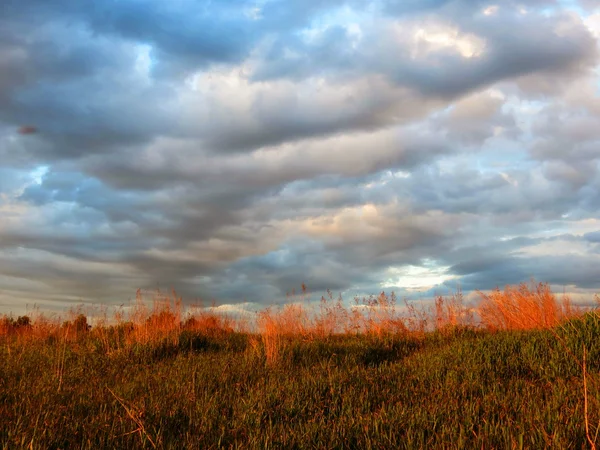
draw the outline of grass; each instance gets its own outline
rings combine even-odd
[[[438,299],[429,309],[397,305],[394,296],[378,296],[357,301],[353,308],[345,308],[339,299],[325,298],[315,310],[298,302],[260,312],[254,325],[239,328],[235,321],[204,309],[185,316],[179,298],[160,298],[147,308],[139,295],[136,306],[122,321],[87,329],[79,312],[66,321],[1,320],[0,357],[0,448],[406,448],[593,448],[600,440],[600,316],[594,311],[582,312],[555,299],[545,285],[521,286],[483,296],[478,307],[465,307],[461,295]],[[537,304],[545,308],[527,306],[528,325],[499,318],[492,310],[501,294],[506,295],[506,308]],[[553,320],[546,309],[559,311]]]

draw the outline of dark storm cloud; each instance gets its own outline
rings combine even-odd
[[[100,224],[100,221],[106,220],[113,224],[129,223],[144,227],[157,224],[158,218],[151,206],[156,203],[150,196],[144,196],[134,191],[121,191],[112,189],[98,179],[90,177],[79,172],[71,171],[50,170],[37,182],[29,185],[24,189],[19,198],[38,207],[59,204],[73,205],[71,212],[88,215],[90,224]],[[64,220],[64,217],[59,216],[57,220]],[[93,217],[89,215],[100,215]]]
[[[595,172],[595,163],[600,156],[600,112],[593,107],[582,102],[572,102],[576,104],[551,105],[542,110],[534,125],[538,139],[531,145],[530,152],[533,157],[546,163],[552,174],[568,183],[575,184],[581,184],[590,179]]]
[[[584,236],[584,238],[588,241],[594,243],[600,243],[600,230],[598,231],[587,233]]]
[[[31,300],[52,304],[82,300],[121,303],[138,288],[173,287],[188,300],[198,297],[225,302],[272,302],[306,282],[311,292],[333,291],[373,293],[385,285],[400,292],[410,292],[394,274],[405,266],[431,267],[468,291],[536,279],[596,290],[599,197],[597,79],[597,43],[581,18],[552,1],[503,2],[486,14],[487,3],[478,1],[384,2],[372,5],[351,1],[118,2],[6,1],[0,18],[0,304],[10,307]],[[35,134],[18,134],[23,124],[37,127]]]
[[[286,20],[276,20],[282,8],[289,12],[292,5],[269,3],[263,8],[261,19],[252,19],[245,11],[253,5],[235,3],[211,4],[210,8],[143,5],[129,1],[118,7],[99,2],[97,7],[89,10],[67,3],[65,13],[56,23],[39,29],[30,26],[29,39],[13,37],[25,35],[9,21],[7,34],[13,38],[6,52],[12,55],[6,68],[11,92],[3,117],[13,123],[35,122],[52,146],[35,155],[44,159],[79,156],[90,153],[123,152],[124,147],[138,142],[148,143],[153,136],[178,133],[179,111],[175,104],[177,94],[168,79],[156,79],[154,71],[163,58],[156,52],[188,61],[190,70],[200,69],[209,62],[240,62],[246,52],[238,49],[252,45],[262,33],[278,33],[282,50],[262,55],[266,64],[285,64],[284,49],[300,57],[286,72],[294,77],[306,70],[305,78],[326,67],[343,72],[333,55],[342,55],[348,32],[339,27],[328,29],[314,44],[308,44],[287,31]],[[453,52],[439,51],[416,59],[386,31],[371,30],[345,62],[355,80],[366,74],[386,74],[389,84],[380,81],[358,84],[354,94],[343,101],[321,96],[317,90],[258,92],[249,110],[242,116],[227,110],[208,109],[209,121],[188,126],[199,130],[207,149],[246,150],[303,138],[359,129],[372,130],[403,120],[412,120],[429,112],[437,104],[426,101],[428,96],[454,97],[501,79],[542,70],[566,69],[590,60],[594,55],[593,40],[579,22],[569,23],[558,37],[554,31],[555,21],[534,14],[527,22],[506,14],[493,18],[461,19],[460,24],[486,41],[484,55],[467,60]],[[145,86],[142,74],[134,77],[138,44],[151,45],[150,84]],[[292,7],[303,9],[308,17],[323,11],[315,5],[300,3]],[[236,19],[253,29],[254,40],[237,31]],[[397,87],[407,87],[422,93],[417,95],[397,91]],[[310,96],[313,100],[307,101],[298,94]],[[266,21],[272,25],[265,28],[259,24]],[[205,105],[206,97],[197,99]],[[147,108],[150,101],[157,107]],[[231,118],[238,119],[231,127]],[[41,7],[37,2],[31,8]]]
[[[231,272],[243,273],[258,284],[274,286],[280,299],[293,289],[299,290],[302,283],[306,283],[313,291],[342,290],[351,284],[357,282],[361,283],[371,277],[348,263],[342,263],[331,256],[324,247],[317,242],[306,240],[302,241],[298,240],[282,246],[273,252],[260,256],[242,259],[231,266]],[[253,301],[260,300],[259,298],[248,298]]]
[[[31,1],[9,1],[5,9],[7,18],[22,22],[32,22],[48,20],[64,20],[68,23],[80,23],[97,33],[103,35],[116,36],[137,42],[153,45],[163,58],[176,60],[188,59],[190,65],[201,65],[211,62],[224,62],[238,60],[252,47],[252,21],[247,15],[251,2],[237,1],[199,4],[195,2],[171,3],[128,1],[117,4],[107,1],[95,2],[93,7],[70,1],[53,1],[49,2]]]
[[[165,85],[144,87],[142,77],[134,74],[136,51],[132,45],[94,34],[79,24],[50,23],[39,28],[24,23],[24,30],[0,19],[0,29],[13,39],[0,41],[0,54],[9,55],[0,59],[5,66],[0,74],[0,120],[16,128],[23,124],[35,124],[38,134],[19,138],[26,143],[16,150],[24,151],[39,161],[55,161],[93,153],[105,153],[120,146],[146,141],[155,133],[164,132],[170,122],[165,112],[169,90]],[[144,103],[149,98],[163,106],[149,109]]]
[[[467,58],[453,47],[433,48],[423,54],[413,55],[414,50],[430,44],[412,43],[410,32],[397,32],[406,24],[408,30],[416,30],[406,19],[395,28],[393,22],[385,21],[379,27],[372,25],[354,45],[349,29],[331,25],[308,42],[297,36],[281,35],[264,55],[263,59],[251,73],[251,79],[257,81],[290,80],[298,83],[312,76],[323,77],[331,87],[367,76],[375,77],[370,84],[357,85],[358,93],[341,102],[336,110],[319,107],[319,91],[287,92],[276,97],[265,93],[253,106],[252,120],[232,132],[220,132],[218,126],[208,131],[209,145],[222,149],[253,148],[316,135],[323,135],[354,129],[373,130],[406,120],[414,120],[441,105],[433,99],[450,100],[502,80],[538,73],[551,74],[577,72],[591,67],[597,59],[596,41],[582,22],[567,15],[548,17],[533,11],[525,18],[511,12],[503,13],[505,5],[497,15],[487,17],[481,14],[456,14],[457,29],[446,21],[424,21],[422,27],[447,26],[449,35],[456,34],[473,47],[474,56]],[[462,134],[473,140],[485,138],[490,133],[480,136],[469,132],[464,124]],[[302,95],[316,96],[311,103],[304,102]]]
[[[567,189],[555,180],[545,178],[542,173],[537,173],[526,170],[512,170],[504,173],[492,172],[486,173],[472,167],[462,166],[455,167],[452,171],[443,170],[438,166],[433,164],[415,170],[410,177],[395,180],[389,188],[403,193],[406,198],[411,198],[418,210],[425,211],[433,209],[456,213],[461,212],[477,214],[483,217],[489,214],[498,215],[521,212],[551,216],[558,216],[577,206],[582,197],[580,191]]]
[[[352,214],[335,219],[325,217],[313,218],[311,227],[336,227],[336,233],[320,232],[311,239],[295,239],[266,254],[242,259],[231,266],[231,274],[241,273],[260,285],[276,287],[280,297],[293,288],[298,289],[303,282],[314,292],[323,292],[327,289],[344,292],[354,286],[378,286],[385,277],[385,271],[390,265],[419,264],[424,258],[437,256],[444,248],[451,249],[451,241],[457,237],[452,231],[460,221],[457,217],[447,216],[430,217],[409,215],[409,211],[392,209],[385,214],[374,216],[370,221],[370,227],[355,230],[352,220],[358,217]],[[251,298],[254,302],[260,299]]]
[[[584,289],[596,290],[600,289],[600,284],[594,271],[593,267],[598,261],[597,255],[583,256],[562,256],[545,256],[541,258],[530,257],[526,258],[516,257],[501,258],[488,265],[484,265],[482,269],[475,270],[461,277],[460,282],[463,289],[468,290],[476,289],[483,290],[493,289],[497,287],[501,289],[506,285],[515,284],[516,280],[523,282],[529,279],[548,280],[554,285],[563,286],[577,286]]]
[[[276,1],[258,2],[242,0],[211,2],[199,2],[185,1],[176,3],[128,1],[117,4],[107,1],[96,1],[93,8],[70,0],[39,1],[35,0],[17,1],[9,0],[4,9],[5,17],[13,22],[28,23],[44,22],[48,20],[63,20],[69,24],[79,23],[99,35],[150,45],[153,49],[154,75],[161,76],[177,75],[215,63],[237,63],[246,57],[256,44],[265,34],[286,32],[304,26],[321,13],[351,2],[294,1],[290,2]]]
[[[478,289],[483,290],[514,284],[516,280],[525,281],[533,278],[539,281],[549,281],[553,284],[565,286],[575,285],[585,289],[599,289],[600,285],[593,273],[593,265],[597,263],[598,257],[594,249],[593,232],[583,236],[570,234],[559,234],[549,237],[520,237],[509,239],[499,239],[491,234],[486,241],[477,246],[459,245],[443,256],[444,262],[452,264],[448,272],[458,276],[464,290]],[[550,252],[549,247],[554,247]]]
[[[370,175],[383,169],[414,168],[455,150],[444,140],[444,136],[431,130],[415,130],[408,128],[398,128],[374,134],[364,133],[321,140],[306,141],[281,148],[265,149],[258,153],[235,155],[215,155],[198,149],[196,141],[166,142],[155,142],[151,155],[133,153],[130,158],[119,155],[96,157],[82,161],[82,166],[89,172],[118,187],[130,189],[149,189],[184,183],[202,190],[198,195],[204,201],[213,196],[223,201],[225,197],[239,198],[243,205],[243,198],[272,190],[299,180],[308,180],[329,175],[340,175],[344,177],[357,177]],[[372,147],[372,151],[364,152],[366,146]]]
[[[292,78],[321,74],[355,76],[364,73],[384,73],[393,83],[417,89],[425,95],[452,98],[500,80],[542,71],[563,72],[576,69],[583,65],[591,66],[597,56],[596,41],[581,21],[567,15],[548,17],[533,10],[525,18],[517,12],[515,5],[500,4],[499,13],[488,16],[481,13],[484,2],[438,2],[430,2],[436,7],[441,3],[455,4],[443,18],[431,16],[416,22],[425,28],[435,22],[450,28],[451,33],[473,45],[473,57],[466,59],[451,47],[431,48],[429,52],[415,56],[411,42],[412,36],[402,35],[404,27],[409,30],[415,26],[401,15],[397,24],[399,29],[393,29],[394,22],[378,23],[379,27],[366,30],[355,45],[340,45],[353,41],[349,29],[336,26],[327,28],[309,42],[284,36],[273,45],[264,62],[254,74],[255,79]],[[428,42],[423,42],[421,50],[427,50]],[[397,34],[406,39],[400,42]]]
[[[540,71],[563,71],[581,64],[591,64],[596,56],[595,41],[587,29],[579,22],[564,18],[560,19],[566,22],[564,32],[558,35],[555,30],[557,22],[536,14],[525,21],[513,15],[505,15],[500,12],[497,16],[488,17],[482,16],[458,22],[463,24],[463,32],[467,33],[471,32],[485,40],[483,55],[464,61],[460,56],[442,53],[422,62],[396,68],[391,67],[391,75],[396,81],[414,86],[426,94],[453,97],[500,80]],[[508,34],[504,31],[508,29],[512,31]]]

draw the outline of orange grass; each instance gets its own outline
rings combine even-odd
[[[515,286],[506,286],[503,291],[496,289],[489,293],[478,292],[482,300],[479,306],[479,314],[483,325],[489,329],[516,330],[522,330],[546,328],[551,328],[556,326],[567,319],[578,316],[584,312],[582,308],[574,306],[569,297],[564,295],[560,302],[546,283],[537,283],[531,282],[529,286],[525,283]]]
[[[303,284],[301,298],[293,294],[282,307],[270,307],[256,313],[254,320],[245,318],[235,319],[219,313],[216,308],[191,307],[186,309],[181,298],[173,291],[169,294],[137,290],[134,305],[116,308],[111,322],[106,306],[101,309],[101,314],[93,313],[84,314],[82,307],[69,311],[66,322],[61,316],[46,316],[35,309],[31,318],[24,316],[17,319],[7,316],[0,316],[0,336],[12,336],[23,341],[55,339],[62,341],[75,341],[87,333],[98,337],[107,353],[123,346],[168,340],[176,344],[182,331],[188,330],[214,336],[235,331],[247,332],[254,329],[252,348],[263,351],[268,365],[280,360],[291,337],[299,337],[306,340],[322,339],[337,334],[363,334],[378,339],[400,334],[422,335],[426,332],[450,330],[457,327],[483,327],[493,330],[521,330],[553,327],[568,319],[582,314],[585,310],[574,305],[566,295],[560,300],[552,293],[548,284],[523,283],[517,286],[508,286],[502,291],[496,289],[489,293],[479,292],[480,304],[474,307],[466,305],[461,290],[450,296],[435,296],[433,303],[404,301],[404,305],[398,305],[396,295],[383,292],[376,296],[355,298],[353,304],[346,306],[340,294],[336,299],[330,291],[316,304],[311,302],[307,288]],[[89,331],[87,316],[94,316],[94,327]],[[117,331],[122,340],[110,338]]]

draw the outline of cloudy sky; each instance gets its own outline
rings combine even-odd
[[[88,302],[122,304],[140,288],[175,288],[186,300],[213,299],[222,304],[271,303],[304,283],[315,293],[328,289],[349,296],[388,290],[413,298],[460,287],[465,291],[483,290],[536,278],[561,289],[590,295],[600,290],[600,3],[596,0],[567,1],[385,0],[374,2],[347,0],[96,1],[91,5],[77,0],[4,0],[0,20],[0,311],[18,313],[34,303],[47,310]],[[18,133],[23,124],[37,127],[34,134]]]

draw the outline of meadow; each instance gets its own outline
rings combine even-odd
[[[576,307],[566,298],[558,299],[545,284],[522,284],[480,295],[480,302],[468,306],[460,294],[438,298],[429,306],[399,303],[393,294],[357,299],[351,307],[331,295],[314,306],[303,300],[307,290],[283,306],[264,309],[250,319],[230,318],[210,308],[185,309],[180,298],[160,294],[149,304],[140,293],[131,310],[106,313],[90,327],[87,316],[76,310],[67,317],[0,317],[0,449],[210,448],[354,448],[358,449],[389,448],[594,448],[600,441],[600,314],[593,308]]]

